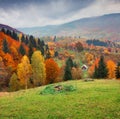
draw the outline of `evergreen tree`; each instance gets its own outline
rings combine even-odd
[[[7,29],[6,34],[10,36],[12,35],[11,31]]]
[[[39,45],[38,46],[37,48],[40,52],[41,50],[41,52],[44,57],[44,50],[43,46]]]
[[[26,40],[24,35],[22,33],[21,42],[24,42],[25,44],[25,40]]]
[[[71,58],[72,57],[69,57],[66,63],[72,68],[73,66],[73,62]]]
[[[28,54],[30,62],[31,64],[31,59],[33,52],[33,48],[31,44],[29,44],[29,49]]]
[[[37,47],[35,38],[31,35],[29,38],[29,41],[33,46],[34,47],[36,48]]]
[[[46,54],[46,59],[52,58],[51,57],[51,53],[50,55],[49,49]]]
[[[1,32],[6,33],[5,29],[3,28],[2,27]]]
[[[39,37],[38,39],[38,45],[42,44],[41,43],[41,41]]]
[[[53,41],[56,42],[56,37],[55,35]]]
[[[95,66],[95,70],[93,74],[93,78],[98,78],[98,70],[97,66]]]
[[[28,37],[26,35],[25,44],[27,45],[29,42]]]
[[[63,71],[65,71],[64,76],[64,80],[71,80],[72,78],[71,68],[73,67],[73,62],[71,58],[68,58],[66,62],[65,70]]]
[[[41,42],[42,47],[43,46],[45,46],[45,44],[43,40]]]
[[[3,41],[3,46],[2,50],[6,53],[9,53],[9,49],[7,40],[5,38]]]
[[[120,62],[118,62],[117,66],[115,71],[116,79],[119,79],[120,77]]]
[[[19,52],[23,57],[26,53],[26,52],[22,44],[21,44],[19,48]]]
[[[98,64],[98,67],[95,67],[95,71],[93,75],[94,78],[106,78],[108,74],[108,70],[105,62],[104,61],[104,57],[102,56],[101,55],[100,60]]]
[[[16,32],[14,30],[12,34],[13,35],[11,35],[13,39],[17,40],[18,42],[19,39]]]
[[[54,56],[57,57],[59,56],[57,55],[59,55],[57,51],[56,50]]]

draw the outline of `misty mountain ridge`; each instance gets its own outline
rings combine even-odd
[[[53,35],[62,36],[78,36],[83,37],[88,39],[88,38],[92,39],[96,38],[100,39],[109,40],[119,41],[120,35],[120,17],[120,13],[112,13],[114,14],[109,14],[101,16],[95,17],[85,18],[77,20],[63,24],[59,25],[50,25],[42,27],[38,27],[24,28],[19,28],[19,30],[27,34],[31,34],[38,37],[45,36],[55,36]]]

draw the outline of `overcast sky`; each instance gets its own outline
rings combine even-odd
[[[0,0],[0,23],[9,25],[13,27],[25,27],[40,26],[60,24],[79,19],[87,17],[98,16],[111,13],[120,13],[120,0]]]

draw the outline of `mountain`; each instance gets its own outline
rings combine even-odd
[[[67,23],[59,25],[53,25],[42,27],[38,27],[24,28],[20,28],[18,29],[28,34],[32,34],[36,36],[49,36],[53,35],[62,36],[79,36],[87,38],[95,38],[113,40],[119,40],[120,36],[120,13],[116,13],[112,14],[109,14],[101,16],[88,18],[81,19]]]
[[[14,28],[4,24],[0,24],[0,30],[3,28],[7,30],[13,31],[17,33],[22,33],[22,32]]]

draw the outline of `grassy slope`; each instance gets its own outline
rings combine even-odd
[[[93,82],[73,81],[66,82],[63,84],[71,84],[77,87],[77,91],[73,92],[51,95],[39,95],[40,91],[45,87],[36,88],[34,89],[30,89],[26,91],[19,91],[14,93],[10,93],[8,96],[0,97],[0,119],[8,118],[15,119],[118,119],[120,116],[120,81],[112,80],[97,80]]]

